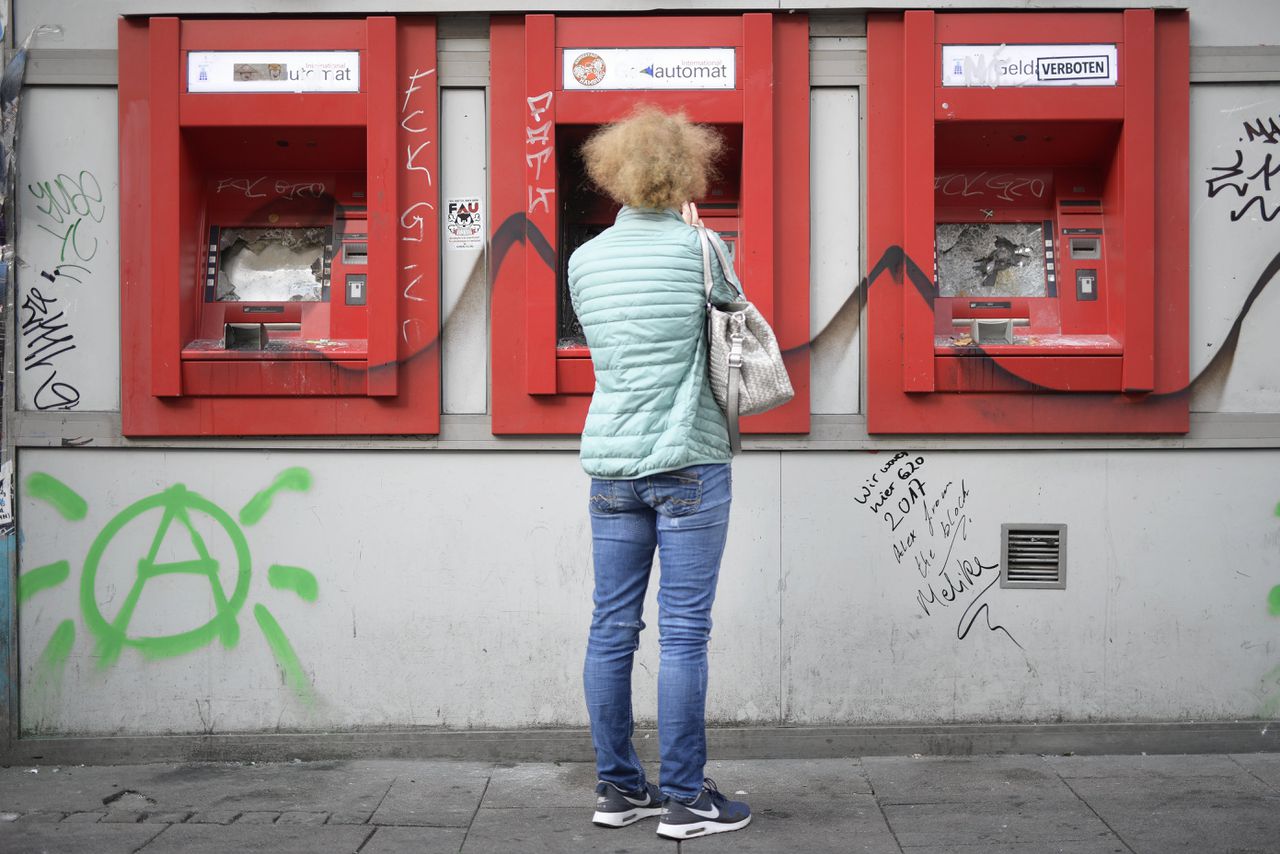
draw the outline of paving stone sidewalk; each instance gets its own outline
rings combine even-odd
[[[405,760],[110,766],[18,766],[0,769],[0,853],[55,852],[70,854],[203,854],[215,852],[414,854],[566,854],[572,852],[707,854],[730,852],[877,854],[1229,854],[1280,853],[1280,754],[1058,757],[1050,756],[912,757],[812,760],[740,760],[711,762],[707,770],[726,793],[738,793],[752,804],[756,819],[743,831],[675,844],[655,836],[656,818],[619,830],[596,829],[589,822],[593,801],[594,768],[582,763],[489,763]]]

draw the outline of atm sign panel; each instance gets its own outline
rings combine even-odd
[[[949,87],[1109,86],[1118,86],[1117,61],[1117,48],[1115,44],[1065,44],[1043,45],[1006,44],[1002,45],[943,45],[941,85]]]

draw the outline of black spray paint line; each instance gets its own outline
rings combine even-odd
[[[979,615],[984,615],[986,626],[989,631],[994,632],[998,631],[1002,632],[1020,649],[1025,650],[1022,646],[1003,625],[991,623],[991,616],[989,604],[985,602],[975,608],[984,596],[1000,579],[996,577],[974,597],[963,612],[957,626],[957,640],[965,640]]]
[[[492,260],[487,266],[483,255],[478,259],[448,316],[443,319],[438,332],[418,350],[410,353],[400,360],[376,366],[382,368],[406,363],[415,358],[438,347],[440,339],[459,310],[474,298],[476,289],[483,288],[489,293],[491,306],[498,272],[507,256],[517,243],[524,243],[532,249],[549,270],[556,270],[556,250],[535,224],[528,221],[526,213],[520,212],[508,217],[494,232],[489,244],[489,254]],[[345,366],[349,370],[360,370]]]
[[[1188,389],[1202,378],[1208,375],[1220,363],[1229,362],[1233,359],[1244,320],[1258,298],[1267,286],[1280,272],[1280,252],[1278,252],[1263,270],[1253,286],[1218,350],[1206,365],[1188,385]]]
[[[487,283],[484,276],[476,275],[485,265],[483,255],[477,262],[450,314],[443,320],[437,333],[416,350],[408,353],[402,358],[365,366],[356,366],[320,351],[319,356],[337,366],[338,370],[356,372],[383,370],[405,364],[437,348],[441,337],[460,307],[466,303],[476,287],[486,287],[492,296],[497,273],[506,257],[516,243],[527,243],[549,269],[556,269],[556,250],[536,226],[528,221],[525,213],[516,213],[507,218],[495,231],[490,242],[491,263]],[[315,196],[318,203],[332,202],[341,214],[342,205],[332,195]]]
[[[507,217],[493,233],[489,247],[490,261],[486,277],[474,275],[485,261],[481,258],[450,313],[441,323],[439,332],[417,350],[400,359],[369,366],[368,370],[383,369],[406,363],[439,347],[439,339],[461,306],[467,303],[474,288],[487,286],[491,306],[499,271],[517,242],[531,247],[548,269],[556,270],[556,249],[524,212],[517,212]],[[937,297],[937,288],[929,275],[898,245],[890,245],[820,331],[806,342],[783,350],[785,355],[804,354],[819,343],[834,330],[855,317],[860,317],[870,288],[887,272],[895,282],[902,283],[905,276],[931,309]],[[1276,254],[1259,277],[1233,323],[1229,333],[1212,359],[1186,386],[1172,391],[1144,394],[1145,398],[1162,398],[1185,394],[1219,362],[1229,358],[1235,351],[1243,321],[1257,299],[1280,271],[1280,253]],[[983,352],[980,345],[974,345],[980,354],[974,358],[985,359],[995,371],[1041,391],[1071,391],[1048,386],[1025,378],[1001,364],[996,357]],[[358,371],[364,369],[337,362],[340,369]]]
[[[937,296],[936,288],[926,273],[897,245],[889,247],[819,333],[808,343],[784,350],[785,354],[800,353],[815,345],[831,330],[840,326],[849,315],[860,314],[871,286],[887,271],[895,281],[902,283],[904,267],[907,277],[931,309]],[[1143,397],[1161,399],[1186,394],[1219,364],[1232,358],[1236,349],[1243,322],[1258,298],[1280,271],[1280,253],[1276,254],[1260,274],[1218,350],[1206,366],[1183,387],[1169,391],[1144,393]],[[976,344],[972,346],[980,353],[972,358],[982,358],[995,370],[1010,378],[1042,391],[1069,392],[1068,388],[1057,388],[1024,378],[999,362],[999,358],[983,351],[981,346]]]
[[[908,280],[932,310],[939,291],[931,278],[899,245],[890,245],[823,328],[807,342],[783,350],[785,355],[804,354],[833,330],[838,328],[853,315],[859,316],[871,286],[886,272],[898,283]],[[525,213],[519,212],[508,217],[494,233],[491,243],[492,263],[490,269],[489,283],[491,296],[501,266],[514,243],[528,241],[548,269],[555,269],[556,251],[536,226],[528,221]],[[1280,253],[1277,254],[1260,274],[1218,351],[1206,366],[1182,388],[1170,391],[1146,393],[1145,398],[1163,398],[1185,394],[1219,362],[1229,359],[1236,349],[1243,321],[1260,295],[1280,271]],[[979,358],[987,360],[994,369],[1013,379],[1043,391],[1071,391],[1052,387],[1027,379],[999,363],[998,358],[981,351],[980,345],[975,345],[980,352]],[[441,326],[446,327],[453,314]]]

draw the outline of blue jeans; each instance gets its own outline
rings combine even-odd
[[[584,668],[584,684],[599,778],[626,791],[639,791],[645,786],[645,775],[632,743],[633,721],[631,698],[632,663],[644,624],[641,617],[655,549],[660,556],[658,716],[661,792],[688,802],[701,792],[706,755],[705,702],[707,687],[707,647],[712,624],[710,615],[727,534],[731,495],[730,465],[713,463],[631,480],[592,480],[590,498],[595,584],[593,613]]]

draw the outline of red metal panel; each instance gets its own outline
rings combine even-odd
[[[396,132],[397,207],[387,210],[396,217],[396,231],[392,239],[398,246],[392,279],[397,307],[391,332],[400,378],[396,388],[398,398],[409,397],[421,414],[419,432],[437,433],[439,429],[440,393],[440,244],[438,176],[439,172],[439,91],[436,64],[437,26],[434,18],[412,18],[399,20],[396,77],[393,85]]]
[[[1157,104],[1156,109],[1156,251],[1154,280],[1156,284],[1154,327],[1156,360],[1154,384],[1156,393],[1167,393],[1186,388],[1189,382],[1189,221],[1189,183],[1173,178],[1190,174],[1189,151],[1189,20],[1187,12],[1161,12],[1156,19]]]
[[[905,421],[898,413],[902,398],[902,315],[904,282],[902,245],[903,201],[901,179],[905,164],[902,136],[904,103],[902,69],[904,27],[902,15],[892,13],[868,13],[867,162],[867,252],[866,267],[870,283],[867,314],[868,357],[866,372],[867,394],[867,422],[869,433],[891,432]]]
[[[668,111],[683,111],[702,122],[718,124],[738,123],[743,121],[744,109],[742,92],[736,91],[654,91],[643,93],[643,102]],[[598,124],[616,120],[630,112],[638,102],[635,92],[595,91],[555,91],[555,121],[560,124]]]
[[[594,390],[595,381],[591,358],[556,358],[556,383],[558,391],[562,394],[580,394],[590,395]]]
[[[492,430],[498,434],[579,433],[584,422],[589,400],[587,395],[530,395],[527,389],[527,328],[526,255],[544,264],[540,247],[549,246],[554,237],[526,224],[527,193],[526,174],[527,127],[530,114],[525,88],[525,37],[523,16],[493,16],[490,20],[491,91],[490,118],[490,274],[492,283],[491,320]]]
[[[774,155],[771,167],[773,174],[773,292],[771,321],[784,353],[784,358],[796,396],[789,404],[769,412],[742,420],[742,430],[749,433],[807,433],[810,425],[810,275],[810,206],[809,29],[807,17],[798,13],[773,17],[773,121]],[[748,282],[753,299],[759,288]]]
[[[937,121],[956,120],[975,121],[1056,120],[1066,116],[1088,116],[1090,120],[1122,120],[1125,114],[1125,91],[1119,87],[1035,87],[1020,91],[1012,88],[983,89],[979,88],[935,87],[933,98],[934,102],[933,115]]]
[[[557,70],[555,43],[556,18],[551,15],[529,15],[525,24],[525,138],[523,146],[526,232],[536,229],[554,248],[558,243],[556,144]],[[534,253],[525,252],[525,268],[527,303],[526,331],[527,353],[526,373],[527,391],[531,394],[553,394],[557,391],[555,365],[557,294],[557,270],[547,265]]]
[[[934,234],[934,122],[930,105],[937,74],[934,43],[935,14],[927,11],[910,11],[905,14],[904,49],[902,54],[903,116],[902,138],[906,167],[901,174],[903,203],[903,249],[933,280],[932,265]],[[902,388],[909,392],[928,392],[934,389],[933,362],[933,305],[917,288],[904,287],[902,291],[903,350],[902,355]]]
[[[432,18],[350,22],[245,21],[202,22],[193,25],[170,18],[120,24],[120,97],[122,240],[123,422],[126,435],[289,435],[434,433],[439,426],[438,277],[439,236],[434,183],[438,106],[435,66],[436,33]],[[220,139],[238,127],[258,145],[275,140],[265,129],[289,124],[318,127],[368,127],[358,169],[367,172],[370,283],[369,308],[370,362],[340,358],[180,361],[181,344],[194,333],[198,277],[209,169],[260,169],[279,160],[275,150],[243,165]],[[370,97],[326,95],[211,96],[206,113],[180,133],[180,92],[184,85],[180,49],[346,49],[368,57],[362,78]],[[342,151],[327,165],[308,151],[310,167],[352,169],[351,154]],[[154,380],[168,371],[173,377],[170,396],[159,396]],[[344,146],[360,131],[331,131],[330,136]],[[358,125],[351,113],[359,105]]]
[[[1085,14],[938,14],[934,50],[941,44],[1060,43],[1118,43],[1121,87],[1074,92],[951,90],[931,82],[928,98],[929,121],[947,125],[952,142],[966,121],[1008,119],[1125,124],[1114,154],[1093,156],[1095,169],[1108,180],[1100,198],[1109,236],[1104,255],[1111,312],[1107,329],[1094,330],[1097,340],[1113,339],[1123,347],[1123,358],[1065,353],[1062,341],[1049,341],[1041,354],[978,355],[938,354],[934,361],[939,394],[909,394],[898,366],[915,333],[901,309],[917,293],[932,293],[932,239],[926,249],[913,247],[901,188],[911,186],[910,171],[933,175],[934,152],[911,154],[914,105],[899,59],[912,51],[904,36],[913,14],[873,13],[868,17],[868,231],[870,282],[868,318],[868,425],[870,432],[1033,433],[1185,432],[1188,422],[1186,389],[1187,73],[1186,14],[1140,12]],[[1125,394],[1120,390],[1154,387],[1164,394]],[[932,332],[917,334],[933,348]],[[1141,375],[1149,365],[1153,382]]]
[[[936,359],[937,379],[937,392],[996,392],[1043,393],[1046,389],[1075,392],[1104,392],[1114,390],[1120,381],[1121,359],[1117,357],[1076,356],[1062,359],[1048,359],[1038,356],[1013,356],[993,357],[949,356]]]
[[[739,46],[743,44],[743,19],[736,16],[649,16],[645,15],[610,18],[567,17],[558,19],[556,44],[561,46],[580,47],[672,47]]]
[[[743,106],[742,203],[742,233],[737,264],[745,286],[750,286],[750,298],[768,319],[773,320],[774,294],[775,187],[774,112],[774,64],[772,15],[764,12],[743,15],[743,40],[742,57],[744,88],[740,95]]]
[[[1156,115],[1155,23],[1153,10],[1125,10],[1125,37],[1123,67],[1125,74],[1125,120],[1121,144],[1124,149],[1123,185],[1124,201],[1123,225],[1126,243],[1124,362],[1122,388],[1127,392],[1148,391],[1154,388],[1154,304],[1156,189]]]
[[[937,24],[938,43],[950,44],[997,45],[1007,43],[1029,43],[1033,44],[1119,42],[1124,41],[1124,29],[1120,16],[1110,12],[1075,12],[1051,14],[1030,14],[1022,12],[1003,12],[999,13],[951,13],[940,15]]]
[[[122,409],[122,429],[125,434],[132,434],[134,413],[151,398],[153,345],[149,290],[152,256],[148,248],[151,204],[149,84],[149,31],[147,23],[121,17],[118,26],[118,121],[120,164],[121,299],[124,306],[137,308],[121,312]]]
[[[375,285],[368,289],[368,357],[370,371],[368,393],[372,396],[394,396],[397,392],[397,340],[399,331],[397,317],[398,247],[402,241],[412,239],[414,228],[403,228],[416,214],[428,212],[426,206],[402,212],[398,194],[398,182],[397,134],[400,129],[395,18],[387,17],[368,18],[367,76],[369,89],[366,145],[369,246],[368,260],[370,281]],[[425,233],[428,218],[420,217]]]
[[[230,123],[246,126],[314,127],[320,116],[327,127],[365,127],[369,101],[364,93],[310,93],[303,95],[278,93],[263,93],[246,102],[244,94],[184,93],[179,96],[180,124],[184,127],[223,127]]]
[[[522,108],[523,87],[515,82],[524,80],[524,37],[523,18],[508,16],[490,16],[490,73],[492,84],[489,91],[490,158],[489,279],[491,283],[490,318],[491,410],[492,428],[495,433],[518,432],[522,421],[523,402],[526,397],[523,389],[526,327],[523,309],[525,301],[523,270],[526,238],[523,222],[524,161],[523,156],[526,108]]]
[[[493,296],[492,305],[493,432],[498,433],[575,433],[581,429],[594,384],[589,362],[555,350],[557,209],[548,179],[554,155],[539,155],[548,144],[554,148],[556,125],[596,124],[619,119],[641,102],[684,111],[695,121],[743,125],[742,266],[750,295],[771,317],[785,348],[798,394],[793,404],[747,421],[743,428],[756,432],[800,432],[808,430],[808,25],[805,16],[556,18],[536,16],[491,18],[491,168]],[[683,46],[737,47],[740,90],[732,92],[561,92],[559,46],[583,47]]]
[[[184,391],[189,396],[232,397],[278,397],[282,388],[292,389],[297,396],[366,395],[368,373],[363,362],[291,361],[259,361],[249,362],[202,362],[186,361],[182,367]]]
[[[296,50],[300,51],[351,50],[363,45],[366,39],[366,22],[362,19],[315,19],[311,18],[285,19],[276,18],[247,24],[242,20],[189,20],[183,22],[182,49],[193,51],[219,51]]]
[[[180,146],[177,117],[178,89],[181,80],[179,64],[179,21],[175,18],[160,18],[152,21],[150,40],[150,90],[148,96],[150,111],[149,159],[153,176],[150,221],[148,231],[153,275],[177,280],[182,274],[179,258],[180,234],[179,198],[172,190],[178,185]],[[175,289],[158,288],[151,291],[151,332],[152,350],[150,387],[152,393],[163,397],[181,394],[179,360],[181,325],[178,293]]]
[[[1113,394],[1039,392],[1035,393],[1007,393],[902,395],[897,409],[886,422],[892,427],[877,432],[898,433],[1015,434],[1185,433],[1188,428],[1186,395],[1144,398]]]

